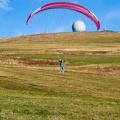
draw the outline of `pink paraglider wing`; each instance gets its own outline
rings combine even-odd
[[[58,9],[56,8],[68,9],[76,11],[83,14],[92,20],[95,24],[97,28],[98,31],[100,28],[100,23],[97,17],[88,9],[83,6],[82,6],[78,4],[67,2],[51,2],[53,3],[49,3],[44,5],[40,7],[30,14],[26,22],[26,25],[30,19],[36,14],[39,12],[50,9]]]

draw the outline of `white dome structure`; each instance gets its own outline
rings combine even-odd
[[[85,23],[84,22],[79,20],[80,21],[77,21],[72,24],[72,28],[73,32],[81,32],[85,31],[86,27]]]

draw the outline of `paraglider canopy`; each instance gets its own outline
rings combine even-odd
[[[50,9],[55,9],[59,8],[64,9],[68,9],[76,11],[83,14],[92,20],[95,24],[97,28],[98,31],[100,28],[100,23],[98,19],[95,15],[96,14],[94,14],[88,9],[83,6],[81,6],[81,5],[69,2],[51,2],[53,3],[49,3],[42,6],[38,8],[30,14],[26,22],[27,25],[29,21],[35,14],[36,14],[42,11]]]

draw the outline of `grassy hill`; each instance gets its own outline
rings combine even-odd
[[[115,120],[119,120],[120,116],[120,50],[120,33],[114,32],[84,32],[82,33],[65,33],[43,34],[32,35],[7,38],[0,39],[0,120],[7,120],[5,119],[14,120],[60,120]],[[60,74],[59,70],[59,66],[58,59],[62,59],[66,60],[65,65],[65,72]]]

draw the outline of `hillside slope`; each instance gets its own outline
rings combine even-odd
[[[9,51],[9,47],[11,52],[13,48],[15,50],[13,51],[22,50],[34,50],[32,49],[40,50],[44,49],[49,50],[54,50],[65,49],[67,50],[71,49],[71,51],[74,50],[102,50],[100,51],[109,50],[115,50],[119,51],[120,49],[120,33],[114,32],[85,32],[81,33],[61,33],[47,34],[43,34],[31,35],[14,37],[8,38],[0,39],[0,51],[5,51],[5,50]]]
[[[120,116],[120,33],[108,32],[86,32],[82,33],[66,33],[44,34],[22,36],[0,39],[0,120],[119,120]],[[65,59],[65,72],[63,73],[59,72],[59,66],[58,59]]]
[[[84,42],[82,43],[90,42],[90,39],[92,43],[95,43],[99,41],[101,43],[106,42],[104,43],[108,42],[113,43],[116,43],[114,42],[119,43],[120,41],[119,42],[120,34],[119,32],[72,32],[70,33],[58,33],[42,34],[37,34],[29,35],[19,36],[6,38],[2,38],[1,37],[0,42],[18,42],[25,41],[23,42],[27,41],[32,42],[39,41],[39,42],[44,40],[46,41],[50,41],[48,40],[52,41],[56,40],[60,41],[59,40],[71,41],[75,40],[77,43],[79,39],[79,42]],[[106,41],[101,41],[104,40]]]

